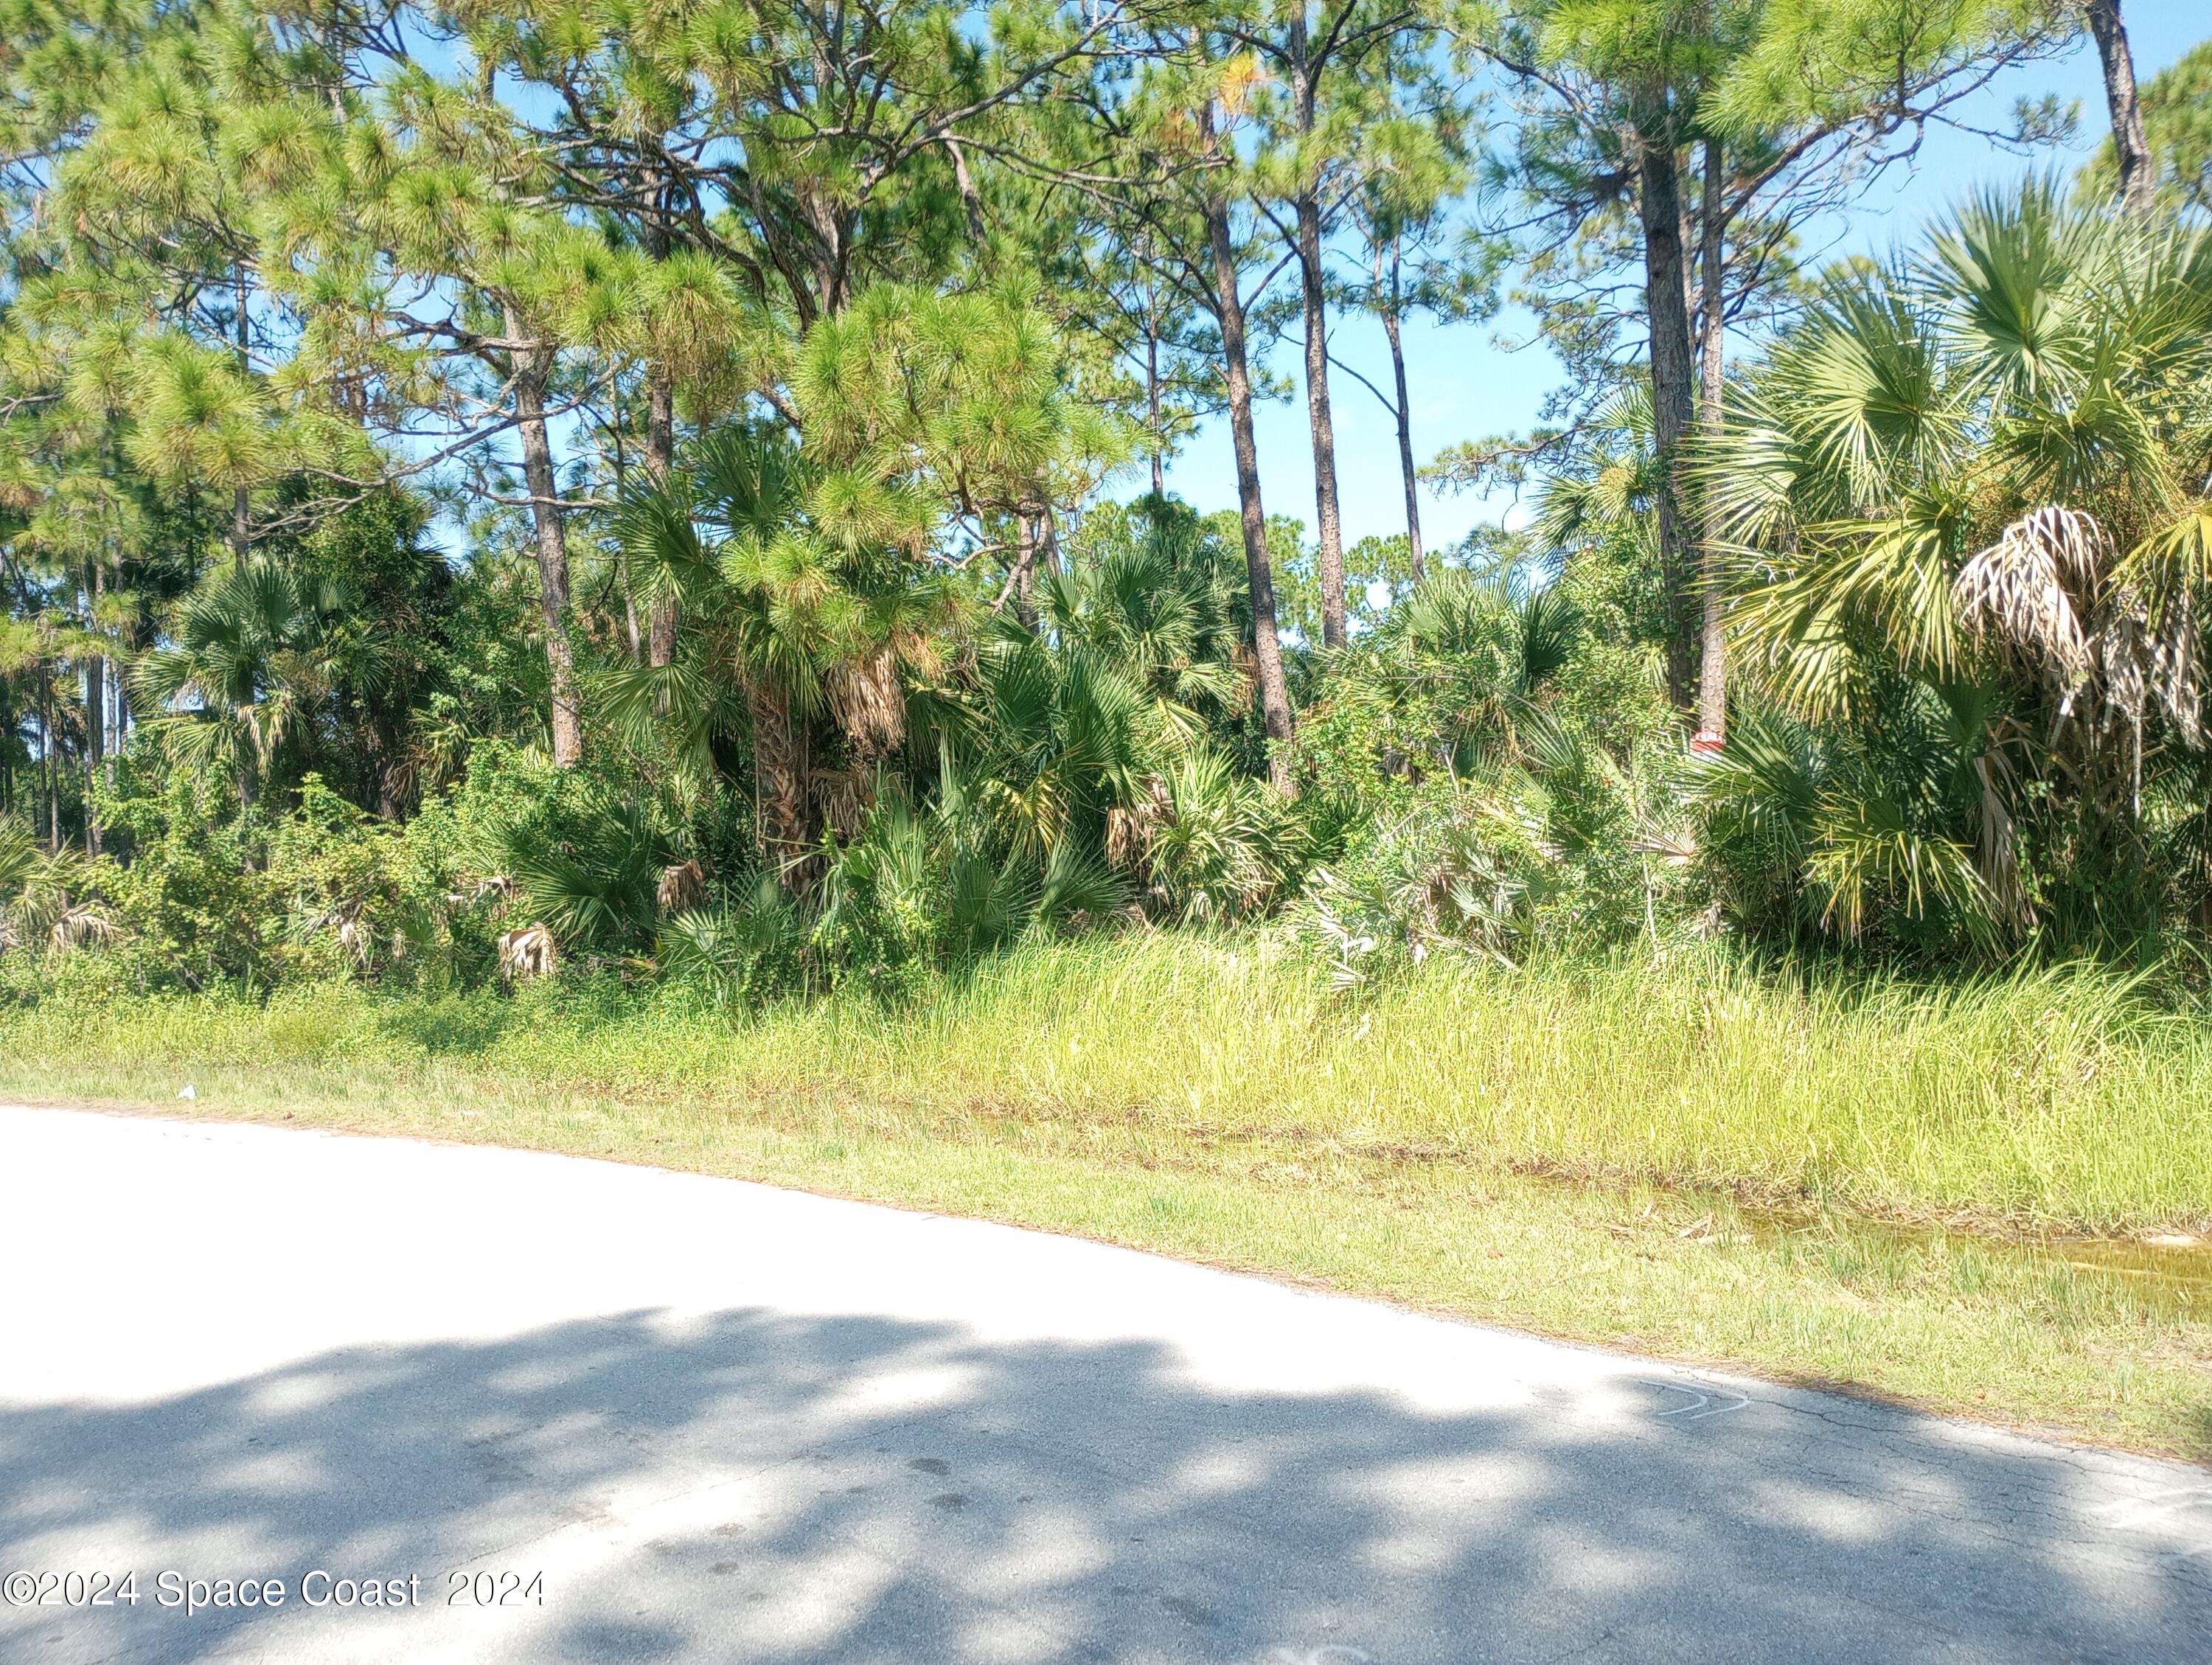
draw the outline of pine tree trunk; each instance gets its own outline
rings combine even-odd
[[[2148,216],[2154,204],[2155,166],[2148,144],[2129,41],[2123,20],[2120,0],[2084,0],[2087,18],[2099,52],[2118,164],[2119,196],[2124,206],[2131,215]]]
[[[1690,569],[1675,477],[1682,443],[1693,422],[1695,396],[1678,163],[1663,109],[1639,137],[1638,193],[1646,276],[1645,297],[1650,328],[1650,361],[1654,397],[1654,437],[1662,474],[1657,507],[1662,577],[1668,609],[1667,676],[1670,701],[1686,712],[1694,697]]]
[[[1346,578],[1328,365],[1326,290],[1321,240],[1321,217],[1318,202],[1310,194],[1301,196],[1296,204],[1298,264],[1301,277],[1306,386],[1314,461],[1323,646],[1340,648],[1347,641]]]
[[[1721,140],[1709,137],[1704,147],[1704,183],[1700,233],[1701,307],[1700,327],[1700,424],[1706,435],[1717,434],[1723,421],[1725,307],[1723,213],[1724,150]],[[1698,728],[1717,744],[1725,740],[1728,671],[1720,529],[1717,507],[1708,501],[1700,505],[1702,546],[1700,562],[1701,645],[1698,704]]]
[[[88,854],[96,858],[101,852],[102,831],[95,805],[95,793],[106,750],[106,701],[107,664],[105,656],[94,656],[86,665],[85,720],[86,839]],[[102,590],[100,565],[96,558],[87,562],[88,627],[96,628],[98,603]]]
[[[1154,497],[1164,497],[1164,456],[1161,432],[1161,411],[1158,322],[1148,288],[1146,321],[1146,378],[1152,489]]]
[[[1035,591],[1035,578],[1038,551],[1036,522],[1025,507],[1016,514],[1016,557],[1012,576],[1012,596],[1018,617],[1025,629],[1035,634],[1038,622]]]
[[[644,640],[627,553],[617,546],[617,584],[623,600],[625,636],[629,663],[635,667],[645,662]],[[617,497],[627,489],[628,459],[618,424],[613,431],[612,474]]]
[[[1425,576],[1425,555],[1419,517],[1418,476],[1410,431],[1410,407],[1398,312],[1395,300],[1382,319],[1392,361],[1396,402],[1395,416],[1406,510],[1411,574],[1416,583]]]
[[[58,758],[58,739],[54,718],[51,668],[43,659],[40,663],[40,719],[47,796],[49,853],[58,855],[61,847],[58,810],[60,779]]]
[[[1304,369],[1314,465],[1317,526],[1317,555],[1324,647],[1340,647],[1346,643],[1346,583],[1327,353],[1327,302],[1322,244],[1321,212],[1316,183],[1302,179],[1294,200],[1296,256],[1298,266],[1304,340]],[[1312,134],[1316,116],[1317,71],[1313,64],[1304,0],[1289,12],[1285,44],[1291,64],[1291,92],[1297,128],[1303,140]]]
[[[550,684],[552,750],[555,764],[565,767],[580,762],[582,755],[580,714],[568,630],[569,579],[564,529],[544,414],[544,394],[551,368],[550,349],[538,346],[516,351],[514,381],[519,434],[536,534],[536,550]],[[521,338],[522,323],[511,307],[505,316],[509,337]]]
[[[1040,563],[1043,571],[1057,574],[1062,570],[1056,513],[1049,500],[1040,502],[1038,514],[1038,542]]]
[[[243,379],[250,374],[249,287],[246,267],[241,263],[234,267],[235,343],[240,376]],[[242,562],[248,554],[251,539],[250,495],[247,487],[242,484],[234,487],[230,538],[234,556]]]
[[[107,781],[112,787],[115,777],[114,756],[126,748],[131,730],[132,714],[130,697],[123,665],[112,659],[109,662],[109,708],[113,739],[107,768]]]
[[[649,372],[644,467],[656,486],[665,481],[672,464],[673,441],[672,391],[657,366]],[[647,631],[649,664],[664,667],[673,661],[678,619],[678,605],[674,596],[662,596],[653,602]]]
[[[1265,730],[1269,740],[1269,771],[1274,785],[1286,794],[1294,790],[1285,751],[1293,730],[1277,626],[1277,617],[1254,428],[1243,302],[1240,293],[1226,203],[1210,199],[1205,210],[1213,261],[1217,319],[1220,327],[1254,625],[1258,688]]]
[[[674,439],[673,388],[665,365],[649,362],[646,367],[647,415],[643,464],[648,478],[656,488],[665,483],[672,466]],[[673,660],[678,618],[678,604],[672,595],[655,599],[647,626],[648,662],[655,667],[669,665]],[[671,249],[666,179],[655,176],[643,228],[644,252],[657,264],[666,260]]]

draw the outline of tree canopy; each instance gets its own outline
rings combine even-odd
[[[2212,913],[2200,626],[2212,564],[2209,46],[2137,84],[2114,1],[679,1],[656,7],[0,0],[0,894],[11,947],[105,946],[147,978],[534,975],[576,957],[756,995],[849,975],[887,989],[1025,932],[1287,916],[1350,978],[1390,957],[1714,933],[1955,958],[2202,934]],[[1805,236],[2012,68],[2094,49],[2114,138],[2071,182],[2035,155],[2072,117],[2030,101],[2000,135],[2022,167],[1893,253],[1825,262]],[[1524,307],[1563,371],[1534,431],[1431,434],[1408,389],[1408,327],[1475,328]],[[1442,548],[1423,532],[1421,490],[1528,487],[1537,512]],[[1315,488],[1310,532],[1273,478],[1256,408],[1297,388]],[[1177,452],[1226,441],[1238,508],[1202,516],[1165,491]],[[1371,394],[1395,434],[1395,480],[1340,478],[1339,429]],[[1348,540],[1347,493],[1389,500],[1403,531]],[[1370,375],[1346,343],[1370,329],[1388,349]]]

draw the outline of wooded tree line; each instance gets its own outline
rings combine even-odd
[[[2167,359],[2106,365],[2113,298],[2155,267],[2175,308],[2203,276],[2156,240],[2197,223],[2209,189],[2203,52],[2139,93],[2117,0],[1230,3],[690,1],[642,6],[6,3],[0,45],[7,269],[0,299],[0,801],[18,846],[107,858],[105,879],[47,872],[44,921],[106,920],[193,788],[202,831],[353,809],[396,824],[466,799],[488,817],[466,862],[565,948],[629,941],[762,879],[817,933],[884,933],[899,872],[985,936],[1031,919],[1251,912],[1382,853],[1382,799],[1504,769],[1550,804],[1573,769],[1607,778],[1618,850],[1689,850],[1676,810],[1721,785],[1645,779],[1660,743],[1740,762],[1729,718],[1850,725],[1868,695],[1832,653],[1816,697],[1783,662],[1856,629],[1864,587],[1818,600],[1808,550],[1868,544],[1873,452],[1905,414],[1868,406],[1852,430],[1833,383],[1769,406],[1804,340],[1840,328],[1863,355],[1895,344],[1806,263],[1809,233],[2012,64],[2094,43],[2114,138],[2081,185],[1986,213],[2024,271],[1949,260],[1948,308],[1977,286],[2098,320],[2014,349],[2006,396],[1946,337],[1943,390],[1910,412],[1979,458],[2025,398],[2063,398],[2044,435],[2078,434],[2086,392],[2166,410],[2118,517],[2042,527],[2090,635],[2130,618],[2183,749],[2196,745],[2192,548],[2151,582],[2126,562],[2203,495],[2199,410]],[[1480,327],[1509,298],[1528,308],[1567,372],[1540,429],[1450,445],[1413,433],[1404,331],[1417,318]],[[1400,934],[1526,933],[1553,839],[1527,831],[1516,853],[1427,838],[1398,884]],[[2026,931],[2037,914],[2015,851],[1957,866],[1903,808],[1869,885],[1903,912]],[[1336,437],[1346,401],[1373,397],[1396,433],[1404,535],[1346,549]],[[1316,490],[1310,541],[1265,495],[1254,404],[1278,395],[1278,347],[1298,362]],[[2064,726],[2094,672],[2014,565],[1929,606],[1978,641],[2040,606]],[[1534,486],[1540,520],[1439,560],[1420,529],[1422,477],[1453,487]],[[1164,497],[1164,466],[1208,418],[1225,419],[1240,512],[1207,523]],[[1788,916],[1848,921],[1820,851],[1848,817],[1808,811],[1777,870]],[[2061,736],[2025,763],[1991,740],[1969,763],[2019,820],[2002,780],[2087,779]],[[1802,481],[1726,460],[1818,410]],[[2017,509],[2099,512],[2064,471],[2016,481]],[[1490,909],[1437,902],[1439,862],[1504,874]],[[2019,110],[2002,140],[2027,154],[2072,119],[2048,104]],[[542,810],[506,823],[464,789],[479,769]],[[1377,330],[1388,380],[1339,362],[1347,331]],[[1917,636],[1896,672],[1939,683],[1958,667]],[[1988,473],[1951,459],[1975,527],[1992,511]],[[2130,815],[2140,810],[2143,698],[2120,695],[2135,723]],[[1147,503],[1114,507],[1112,484],[1150,474]],[[1867,280],[1899,307],[1918,274]],[[1933,477],[1929,437],[1894,467]]]

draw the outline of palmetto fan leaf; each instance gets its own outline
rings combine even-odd
[[[2119,713],[2138,712],[2147,687],[2193,732],[2194,589],[2186,515],[2177,523],[2175,479],[2193,418],[2172,378],[2212,372],[2212,345],[2174,325],[2212,315],[2212,263],[2203,236],[2150,238],[2068,208],[2049,180],[1970,203],[1917,264],[1858,273],[1829,286],[1807,319],[1757,370],[1724,437],[1699,457],[1698,477],[1739,549],[1736,629],[1778,691],[1811,712],[1839,710],[1865,653],[1940,678],[1957,675],[1969,647],[1960,627],[2049,673],[2066,709],[2096,679]],[[2113,526],[2179,526],[2170,544],[2148,536],[2124,564],[2118,562]]]
[[[694,596],[714,577],[714,567],[695,520],[690,476],[678,471],[665,480],[635,482],[625,486],[613,529],[625,560],[629,582],[638,599],[654,602]]]
[[[116,935],[116,926],[100,908],[81,892],[86,870],[80,858],[68,850],[51,854],[40,848],[29,829],[12,816],[0,817],[0,951],[28,946],[58,953],[109,941]]]
[[[793,447],[743,428],[727,428],[702,435],[693,450],[690,468],[700,515],[732,536],[764,544],[804,517],[815,472]]]
[[[666,743],[676,759],[702,779],[712,768],[714,737],[743,721],[743,708],[723,678],[688,647],[666,665],[618,665],[595,672],[589,683],[597,716],[635,749],[648,752],[657,738]]]
[[[1150,702],[1149,721],[1157,738],[1173,748],[1187,748],[1200,740],[1207,718],[1233,708],[1247,696],[1249,681],[1239,660],[1243,634],[1235,615],[1242,597],[1242,570],[1228,571],[1218,543],[1204,537],[1196,525],[1170,519],[1153,524],[1142,537],[1046,574],[1041,590],[1043,617],[1061,641],[1091,654],[1130,681]]]
[[[1765,552],[1786,548],[1802,507],[1798,499],[1799,484],[1808,469],[1787,417],[1771,404],[1767,384],[1756,383],[1731,391],[1729,422],[1718,434],[1699,434],[1687,446],[1686,473],[1704,503],[1714,531],[1728,550],[1758,562]]]
[[[1846,709],[1856,695],[1868,653],[1942,675],[1955,669],[1963,648],[1951,587],[1967,506],[1937,492],[1911,492],[1887,520],[1819,523],[1802,529],[1795,552],[1767,565],[1762,581],[1751,582],[1737,609],[1736,632],[1753,649],[1749,670],[1795,708],[1825,716]]]
[[[151,728],[180,760],[200,763],[222,758],[267,769],[301,711],[327,683],[333,657],[340,646],[332,628],[346,601],[335,586],[305,579],[270,560],[257,559],[229,563],[210,574],[179,605],[167,643],[143,656],[134,678]]]
[[[1654,443],[1651,398],[1649,388],[1639,383],[1616,391],[1592,422],[1598,450],[1589,468],[1553,476],[1546,482],[1537,500],[1534,531],[1553,548],[1570,547],[1605,533],[1645,535],[1661,474]]]
[[[2158,418],[2127,386],[2100,370],[2066,398],[2027,400],[2002,413],[1991,436],[1988,459],[2018,497],[2102,507],[2130,502],[2155,511],[2175,494],[2166,445]]]
[[[1893,271],[1851,272],[1830,282],[1809,312],[1802,332],[1779,345],[1759,388],[1770,409],[1783,414],[1804,465],[1798,489],[1802,519],[1818,520],[1865,514],[1890,500],[1899,476],[1926,475],[1951,466],[1962,450],[1968,419],[1940,348],[1935,320]]]
[[[1920,920],[1941,906],[1978,932],[1988,923],[1990,907],[1969,850],[1951,840],[1916,829],[1896,803],[1887,797],[1840,793],[1824,797],[1818,811],[1818,839],[1807,863],[1808,876],[1823,897],[1823,919],[1850,937],[1860,936],[1878,901],[1889,902],[1907,919]]]
[[[1284,875],[1279,861],[1285,801],[1263,781],[1236,774],[1218,752],[1199,751],[1181,759],[1163,781],[1168,802],[1165,815],[1150,831],[1148,856],[1154,884],[1175,910],[1188,919],[1204,921],[1232,918],[1258,909],[1273,895]]]
[[[1582,628],[1578,612],[1562,592],[1547,585],[1529,589],[1510,571],[1478,576],[1457,567],[1433,568],[1387,621],[1377,640],[1393,651],[1398,676],[1432,688],[1460,711],[1462,763],[1471,761],[1472,750],[1502,746],[1510,756],[1517,747],[1523,729],[1541,720],[1537,706],[1543,689],[1568,662]]]
[[[2127,233],[2100,219],[2068,210],[2063,185],[2047,173],[2008,191],[1991,188],[1978,192],[1938,230],[1923,270],[1929,289],[1948,298],[1945,326],[1957,360],[1976,382],[2004,396],[2053,397],[2078,381],[2081,354],[2095,335],[2092,280]]]
[[[518,829],[505,834],[505,866],[518,888],[521,912],[549,928],[563,950],[617,947],[657,913],[659,882],[672,851],[636,805],[624,805],[596,817],[586,837],[559,841]]]
[[[1054,848],[1046,862],[1037,888],[1036,911],[1037,918],[1056,927],[1107,920],[1121,912],[1128,903],[1128,886],[1118,872],[1067,842]]]
[[[1143,688],[1098,652],[1079,644],[1056,652],[1025,632],[1013,631],[979,653],[975,673],[982,690],[989,757],[985,801],[1018,850],[1046,855],[1073,829],[1146,794],[1148,774],[1161,755],[1147,718],[1151,708]]]
[[[1765,846],[1772,858],[1793,867],[1802,861],[1812,841],[1814,817],[1828,774],[1827,758],[1808,726],[1781,714],[1753,710],[1736,724],[1725,750],[1691,759],[1686,767],[1688,788],[1718,824],[1711,829],[1721,836],[1749,837]]]
[[[40,871],[44,858],[29,828],[13,815],[0,817],[0,948],[15,945],[21,939],[15,916],[14,906]]]

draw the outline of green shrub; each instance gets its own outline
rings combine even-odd
[[[771,878],[763,874],[748,893],[715,908],[681,911],[662,927],[656,948],[659,963],[674,985],[696,985],[717,1007],[757,1006],[770,1000],[799,992],[807,982],[808,929],[799,909]]]
[[[130,859],[108,856],[94,865],[92,882],[111,908],[121,934],[117,948],[137,986],[149,989],[180,987],[198,989],[228,982],[264,987],[277,971],[269,955],[285,908],[283,885],[267,872],[267,825],[257,812],[241,807],[228,779],[220,771],[174,769],[155,781],[127,768],[102,805],[103,820]]]

